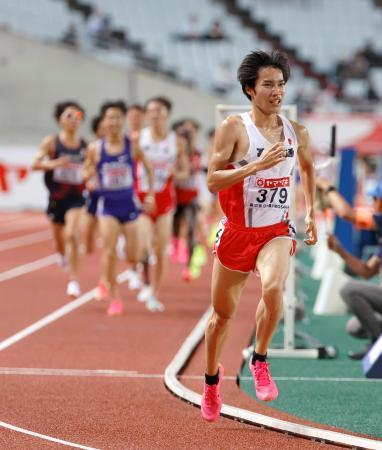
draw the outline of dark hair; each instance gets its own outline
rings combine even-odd
[[[132,105],[128,107],[128,111],[135,109],[141,112],[144,112],[144,107],[142,105],[135,103],[137,104],[132,104]]]
[[[201,126],[199,122],[196,119],[190,118],[187,117],[176,121],[172,124],[172,130],[175,131],[179,128],[183,126],[187,122],[191,123],[193,127],[197,130],[200,130]]]
[[[192,125],[196,130],[200,130],[201,126],[199,122],[195,119],[191,118],[188,117],[188,118],[183,119],[183,125],[186,122],[190,122]]]
[[[269,54],[263,51],[254,51],[247,54],[238,69],[237,76],[238,80],[242,86],[242,90],[246,97],[250,100],[252,99],[246,91],[246,87],[249,86],[254,87],[258,77],[259,70],[264,67],[273,67],[281,70],[285,83],[288,81],[290,74],[290,69],[287,55],[279,50],[276,50]]]
[[[56,120],[57,121],[58,121],[60,117],[65,110],[70,107],[72,107],[78,110],[78,111],[82,112],[83,116],[85,116],[85,112],[84,108],[75,101],[65,101],[56,104],[54,110],[54,116]]]
[[[168,98],[161,96],[156,96],[158,97],[153,97],[148,99],[145,104],[145,111],[150,102],[156,102],[161,104],[169,111],[167,112],[171,112],[172,108],[172,104],[170,100]]]
[[[209,129],[208,129],[207,133],[207,137],[211,139],[212,138],[214,137],[215,133],[215,128],[211,128]]]
[[[184,120],[178,120],[176,121],[172,124],[171,129],[174,131],[176,131],[181,128],[184,122]]]
[[[98,116],[94,116],[91,121],[91,129],[95,135],[96,133],[97,135],[98,130],[102,120],[102,116],[100,115],[96,115]]]
[[[100,110],[100,116],[103,117],[108,109],[111,108],[119,109],[124,115],[126,114],[128,109],[126,103],[122,100],[119,100],[115,101],[107,101],[102,104]]]

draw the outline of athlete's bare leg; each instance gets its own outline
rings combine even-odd
[[[142,229],[140,225],[139,219],[133,221],[125,223],[123,227],[123,233],[125,237],[126,241],[126,257],[128,262],[135,265],[142,260],[143,256],[143,236]]]
[[[290,264],[290,254],[292,243],[292,239],[282,238],[277,238],[269,242],[259,253],[256,264],[261,277],[262,289],[262,296],[256,312],[256,341],[255,350],[257,354],[265,355],[267,351],[278,322],[282,316],[283,308],[283,294],[285,282],[288,275]]]
[[[54,238],[57,253],[61,254],[63,257],[65,254],[65,245],[63,232],[64,228],[64,225],[60,223],[56,223],[52,222],[52,227]]]
[[[89,254],[93,252],[94,251],[95,239],[97,228],[97,217],[91,214],[86,213],[85,216],[84,221],[85,225],[84,230],[85,244],[86,252]]]
[[[121,228],[119,221],[115,218],[111,216],[98,216],[100,233],[102,238],[103,248],[101,260],[101,272],[100,281],[109,287],[109,292],[112,299],[118,298],[119,292],[116,277],[116,266],[117,262],[116,253],[116,245]]]
[[[154,244],[155,252],[157,260],[152,284],[153,290],[153,294],[157,296],[167,265],[168,259],[167,251],[167,247],[170,241],[172,232],[173,212],[169,212],[169,213],[159,216],[155,224],[154,232],[155,240]]]
[[[223,345],[227,335],[230,320],[235,316],[240,297],[246,281],[248,277],[248,274],[230,270],[221,265],[217,257],[215,257],[212,274],[212,284],[211,288],[213,312],[208,322],[205,333],[206,349],[206,373],[209,375],[215,375],[218,370],[218,365]]]
[[[80,224],[82,213],[82,208],[71,208],[66,212],[65,217],[64,236],[68,261],[69,280],[78,281],[79,277],[79,236]]]

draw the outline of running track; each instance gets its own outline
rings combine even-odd
[[[290,436],[222,418],[215,425],[201,421],[199,410],[171,395],[164,386],[163,375],[168,364],[209,305],[209,268],[205,270],[203,276],[191,285],[184,285],[180,279],[181,268],[171,264],[161,297],[167,308],[164,314],[151,314],[137,301],[124,283],[121,291],[127,302],[126,315],[116,318],[107,318],[104,305],[84,298],[84,304],[37,330],[22,332],[28,327],[69,303],[65,296],[66,276],[52,261],[53,246],[48,234],[47,219],[41,214],[2,213],[0,218],[0,359],[1,400],[0,405],[0,449],[42,449],[71,448],[124,449],[259,449],[328,449],[337,447]],[[223,399],[226,403],[288,420],[299,420],[253,401],[237,388],[235,378],[241,363],[241,349],[246,346],[253,330],[254,300],[259,295],[257,282],[254,277],[243,298],[240,310],[231,330],[223,358],[227,377],[223,385]],[[187,387],[202,392],[203,348],[201,344],[182,374],[181,380]],[[96,284],[99,266],[99,254],[83,257],[81,275],[83,293],[91,291]],[[121,262],[120,272],[126,270]]]

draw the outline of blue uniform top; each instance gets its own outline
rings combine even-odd
[[[97,170],[99,181],[99,186],[98,193],[106,199],[122,199],[134,195],[134,179],[135,177],[134,162],[131,155],[131,149],[130,140],[126,137],[124,137],[124,144],[123,151],[119,154],[115,155],[111,155],[106,152],[105,144],[105,140],[101,140],[101,150],[100,159],[97,165]]]

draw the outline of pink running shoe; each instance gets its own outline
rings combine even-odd
[[[183,269],[182,273],[182,277],[183,281],[188,282],[190,282],[192,279],[191,273],[189,268],[187,267]]]
[[[255,361],[255,365],[252,364],[252,359],[250,359],[249,368],[253,376],[256,393],[257,398],[263,401],[268,402],[272,401],[276,399],[278,395],[278,389],[274,381],[271,376],[269,369],[269,363],[265,362]]]
[[[112,300],[112,301],[109,306],[107,311],[107,315],[109,316],[122,315],[124,307],[123,304],[124,303],[120,300]]]
[[[174,237],[173,236],[171,243],[170,249],[170,253],[169,257],[172,262],[178,262],[178,253],[179,239]]]
[[[176,257],[178,262],[182,264],[186,264],[189,258],[189,254],[187,246],[184,241],[185,240],[180,239],[178,244],[177,255]]]
[[[222,400],[220,394],[220,389],[224,373],[224,367],[219,363],[219,380],[216,385],[212,385],[204,384],[204,390],[202,398],[201,407],[201,414],[204,419],[209,422],[214,422],[219,418],[222,405]]]
[[[100,281],[98,286],[96,290],[95,296],[95,300],[99,301],[106,300],[109,294],[108,289],[105,284],[101,281]]]

